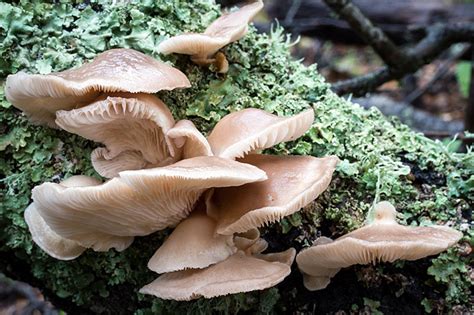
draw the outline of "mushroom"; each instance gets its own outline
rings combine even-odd
[[[243,156],[248,153],[255,150],[262,150],[273,146],[279,143],[294,140],[303,135],[311,126],[314,120],[314,113],[313,109],[309,109],[291,117],[279,117],[262,110],[250,108],[227,115],[218,122],[210,134],[208,140],[214,154],[221,157],[232,159]]]
[[[188,269],[165,274],[159,277],[149,284],[140,289],[140,293],[153,295],[163,299],[184,300],[191,300],[201,297],[210,298],[218,296],[265,289],[274,286],[283,280],[291,271],[290,267],[294,259],[295,253],[295,249],[291,248],[284,252],[264,255],[260,254],[258,256],[245,254],[244,251],[239,251],[225,260],[204,269]]]
[[[27,224],[33,240],[39,247],[49,255],[60,260],[71,260],[76,258],[82,254],[87,248],[81,246],[76,242],[62,237],[55,233],[46,223],[40,215],[34,203],[31,203],[26,209],[24,213],[24,217]],[[59,184],[66,187],[78,187],[99,185],[101,182],[94,178],[78,175],[80,176],[73,176]]]
[[[191,55],[191,60],[199,65],[207,65],[215,63],[220,73],[226,73],[228,65],[225,56],[221,54],[214,56],[218,50],[230,43],[238,40],[244,36],[248,30],[248,24],[263,7],[263,2],[259,0],[242,7],[236,11],[224,14],[212,23],[202,34],[190,33],[178,35],[165,40],[159,44],[158,50],[165,55],[175,53]]]
[[[68,110],[89,104],[102,93],[122,92],[141,93],[155,93],[161,90],[171,90],[177,88],[189,87],[190,83],[184,74],[176,69],[135,50],[129,49],[112,49],[100,54],[91,62],[85,64],[78,68],[46,75],[28,74],[21,72],[7,77],[5,92],[8,101],[26,113],[32,121],[47,124],[52,127],[56,127],[54,122],[56,110]]]
[[[45,183],[34,188],[32,193],[33,199],[39,213],[49,227],[60,236],[78,242],[81,246],[100,251],[107,250],[112,247],[121,248],[135,236],[142,236],[175,225],[188,216],[199,197],[205,190],[214,187],[225,187],[235,185],[242,185],[250,182],[263,180],[267,178],[263,171],[251,165],[214,157],[198,157],[184,160],[168,166],[149,169],[122,172],[116,177],[101,185],[82,187],[68,187],[53,183]]]
[[[92,153],[92,164],[99,174],[105,177],[114,177],[121,171],[170,165],[178,158],[173,145],[166,134],[173,126],[175,122],[167,106],[159,99],[152,95],[139,93],[137,94],[122,94],[112,97],[103,97],[91,104],[82,108],[66,111],[58,111],[56,115],[56,124],[65,130],[91,140],[105,144],[107,149],[99,148]]]
[[[276,156],[256,154],[251,154],[238,161],[253,165],[266,172],[268,180],[257,183],[251,183],[238,187],[231,187],[214,189],[214,193],[209,195],[206,201],[208,214],[217,221],[217,233],[225,235],[241,232],[280,220],[285,216],[292,214],[312,201],[328,187],[339,158],[331,156],[321,158],[317,158],[306,156]]]
[[[296,260],[299,268],[304,276],[304,285],[310,290],[317,290],[325,288],[333,276],[341,269],[356,264],[365,264],[381,262],[392,262],[399,259],[406,260],[416,260],[428,256],[438,254],[454,244],[462,237],[462,233],[448,227],[436,225],[425,227],[402,226],[396,222],[396,210],[390,203],[385,201],[377,204],[374,209],[375,218],[373,222],[341,237],[334,241],[325,238],[309,248],[305,249],[298,254]]]
[[[179,120],[173,128],[168,131],[166,135],[171,139],[176,147],[183,150],[182,154],[182,158],[186,159],[199,156],[212,156],[213,154],[209,144],[205,137],[200,133],[192,122],[188,120]]]
[[[215,235],[215,221],[206,215],[204,208],[194,210],[191,215],[180,223],[162,245],[155,253],[148,263],[148,268],[158,273],[166,273],[186,269],[201,269],[224,260],[236,252],[237,248],[233,243],[232,236]]]

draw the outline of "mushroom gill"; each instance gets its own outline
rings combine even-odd
[[[99,174],[105,177],[114,177],[121,171],[169,165],[177,160],[177,153],[174,146],[166,135],[175,123],[171,113],[166,105],[155,96],[141,93],[135,94],[121,94],[117,96],[103,97],[91,104],[81,108],[67,111],[58,111],[56,115],[56,124],[65,130],[91,140],[105,144],[106,148],[98,148],[92,154],[93,166]]]
[[[68,110],[84,106],[92,102],[102,93],[122,92],[141,93],[155,93],[161,90],[171,90],[177,88],[189,87],[190,83],[184,74],[180,71],[140,52],[130,49],[111,49],[98,55],[90,62],[85,64],[78,68],[46,75],[28,74],[21,72],[8,76],[6,81],[5,94],[9,102],[26,113],[32,121],[47,124],[52,127],[56,127],[54,122],[56,110]]]
[[[303,250],[298,254],[296,259],[299,269],[303,273],[305,286],[310,290],[317,290],[325,288],[333,276],[341,269],[356,264],[367,264],[380,262],[392,262],[399,259],[406,260],[416,260],[428,256],[438,254],[454,244],[462,237],[462,233],[448,227],[436,225],[425,227],[402,226],[396,222],[396,210],[389,202],[380,202],[375,207],[374,211],[375,217],[374,221],[367,225],[343,236],[334,241],[325,238],[322,242],[318,242],[313,246]]]
[[[217,220],[217,233],[227,235],[240,232],[244,232],[250,229],[259,227],[276,221],[299,210],[313,200],[327,188],[332,178],[333,173],[338,162],[338,158],[334,156],[319,158],[304,156],[276,156],[256,154],[251,154],[238,161],[253,165],[267,173],[268,179],[257,183],[251,183],[238,187],[216,188],[213,193],[208,195],[206,202],[208,214]]]
[[[223,73],[227,71],[227,62],[224,55],[214,56],[218,50],[230,43],[238,40],[244,36],[248,30],[248,25],[254,17],[263,7],[263,2],[259,0],[252,3],[248,4],[233,12],[225,13],[211,24],[202,34],[190,33],[178,35],[165,40],[159,44],[158,50],[165,55],[175,53],[191,55],[192,61],[200,65],[206,65],[214,63],[218,66],[218,72]]]
[[[68,187],[53,183],[45,183],[33,188],[32,197],[39,213],[49,227],[59,236],[78,242],[81,246],[100,251],[107,250],[112,247],[118,248],[135,236],[145,235],[175,225],[188,216],[199,197],[205,190],[214,187],[225,187],[263,180],[267,178],[264,172],[251,165],[214,157],[198,157],[184,160],[168,166],[149,169],[122,172],[116,177],[101,185],[82,187]]]

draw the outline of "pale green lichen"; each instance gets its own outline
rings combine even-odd
[[[190,63],[188,57],[173,55],[165,58],[188,75],[193,87],[189,89],[159,93],[160,97],[169,105],[175,117],[192,119],[201,131],[209,131],[221,117],[230,112],[247,107],[256,107],[282,115],[290,115],[312,105],[316,110],[316,120],[312,129],[299,140],[276,147],[269,152],[279,154],[309,154],[317,156],[335,154],[342,159],[329,190],[304,211],[266,229],[267,236],[276,235],[283,238],[296,230],[298,244],[308,246],[324,225],[337,236],[362,225],[375,200],[391,200],[402,214],[401,220],[406,224],[449,223],[458,227],[467,224],[466,235],[473,235],[468,212],[474,200],[474,155],[451,152],[449,145],[430,140],[400,124],[397,119],[388,119],[375,109],[367,111],[333,94],[314,66],[304,67],[300,62],[291,60],[289,53],[290,41],[281,28],[276,27],[268,34],[258,34],[252,27],[247,37],[223,49],[231,65],[227,75],[219,75]],[[56,181],[74,174],[95,175],[88,157],[95,144],[70,134],[31,124],[5,100],[1,89],[0,123],[1,127],[0,150],[3,154],[0,162],[2,201],[0,212],[0,252],[25,262],[31,266],[31,273],[56,295],[66,298],[94,312],[147,314],[184,312],[195,313],[248,311],[265,313],[285,310],[285,305],[280,305],[278,289],[184,303],[168,302],[137,294],[138,289],[156,276],[146,268],[146,263],[168,232],[158,232],[151,236],[138,238],[132,246],[121,254],[116,252],[98,253],[88,251],[78,259],[68,262],[58,261],[48,256],[32,243],[23,218],[23,211],[30,201],[30,190],[43,181]],[[207,1],[161,1],[150,0],[114,5],[99,1],[83,4],[20,1],[18,6],[0,2],[0,77],[22,70],[35,73],[59,71],[81,64],[103,50],[115,47],[130,47],[162,59],[156,52],[157,44],[165,37],[187,31],[202,31],[219,13],[218,7]],[[473,262],[453,249],[433,260],[428,272],[437,286],[443,290],[447,305],[462,304],[472,283],[467,266]],[[0,260],[0,267],[8,271],[15,266],[7,260]]]

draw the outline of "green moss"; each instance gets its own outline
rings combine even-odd
[[[329,190],[307,209],[266,230],[269,236],[275,229],[281,236],[298,229],[297,243],[308,246],[324,225],[338,235],[360,226],[375,200],[391,200],[402,214],[400,219],[408,224],[450,223],[458,227],[470,223],[461,217],[473,204],[474,176],[474,154],[451,153],[449,145],[430,140],[400,124],[397,119],[388,119],[375,109],[367,111],[333,94],[314,66],[304,67],[300,62],[291,60],[288,47],[292,44],[281,28],[276,27],[268,34],[257,34],[252,27],[247,37],[223,49],[231,65],[227,75],[219,75],[190,63],[186,56],[170,56],[165,58],[187,74],[193,86],[189,89],[159,93],[160,97],[169,105],[175,117],[192,119],[203,132],[208,132],[223,115],[247,107],[261,108],[282,115],[290,115],[310,106],[316,109],[316,120],[312,129],[299,140],[275,147],[269,153],[284,154],[336,155],[342,159]],[[265,313],[284,309],[277,288],[246,294],[183,303],[168,302],[137,294],[138,289],[156,276],[146,268],[146,262],[168,232],[160,232],[148,237],[138,238],[132,246],[121,254],[113,251],[105,253],[88,252],[74,261],[62,262],[49,257],[33,244],[23,218],[23,211],[30,201],[30,190],[43,181],[56,181],[74,174],[95,175],[88,157],[95,144],[62,131],[31,125],[24,116],[7,102],[0,91],[1,153],[0,172],[6,176],[1,179],[2,197],[0,212],[0,251],[27,262],[31,267],[31,273],[56,295],[66,298],[95,312],[150,314],[185,312],[194,313],[251,311]],[[113,5],[93,0],[90,4],[79,4],[20,1],[18,6],[0,2],[0,77],[22,70],[35,73],[60,71],[80,64],[104,50],[115,47],[131,47],[161,59],[156,52],[156,45],[165,37],[187,31],[202,31],[219,13],[218,7],[207,1],[149,1]],[[443,286],[447,305],[466,302],[470,283],[468,260],[453,249],[433,260],[428,272],[434,284]],[[466,235],[473,232],[469,226],[465,229]]]

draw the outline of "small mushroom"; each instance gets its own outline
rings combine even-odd
[[[250,108],[227,115],[218,122],[210,134],[208,140],[214,154],[218,156],[232,159],[243,156],[248,153],[257,150],[262,150],[273,146],[279,143],[294,140],[303,135],[311,126],[314,120],[314,113],[313,109],[309,109],[291,117],[279,117],[262,110]]]
[[[309,248],[305,249],[298,254],[296,260],[299,268],[303,273],[305,286],[310,290],[317,290],[325,288],[329,283],[331,278],[342,268],[357,264],[367,264],[381,262],[392,262],[399,259],[406,260],[416,260],[428,256],[438,254],[454,244],[462,237],[462,233],[448,227],[436,225],[425,227],[402,226],[396,222],[396,209],[388,202],[381,202],[376,205],[374,210],[375,218],[373,222],[341,237],[334,241],[325,238]]]
[[[244,36],[248,30],[248,24],[263,7],[263,2],[259,0],[242,7],[236,11],[224,14],[216,20],[207,28],[203,34],[190,33],[178,35],[163,41],[158,45],[158,50],[165,55],[175,53],[191,55],[192,61],[200,65],[207,65],[215,63],[219,72],[224,73],[227,71],[228,63],[223,54],[214,56],[218,50],[230,43],[238,40]]]
[[[260,254],[258,257],[251,255],[247,255],[243,251],[239,251],[225,260],[204,269],[193,269],[183,270],[165,274],[159,277],[151,283],[140,289],[140,293],[153,295],[163,299],[184,300],[190,300],[202,297],[209,298],[226,295],[257,290],[262,290],[273,286],[281,282],[291,271],[290,267],[294,259],[295,253],[295,249],[291,248],[284,252],[265,255]]]
[[[148,268],[158,273],[166,273],[186,269],[202,269],[226,259],[237,251],[237,247],[233,243],[232,236],[216,235],[215,230],[216,222],[211,218],[207,216],[204,209],[194,210],[191,215],[180,223],[162,245],[155,253],[148,263]]]
[[[198,157],[184,160],[168,166],[149,169],[122,172],[116,177],[101,185],[82,187],[68,187],[53,183],[45,183],[34,188],[32,193],[33,199],[39,213],[49,227],[60,236],[78,242],[81,246],[100,251],[107,250],[112,247],[121,248],[135,236],[142,236],[175,225],[188,216],[200,195],[206,190],[213,187],[225,187],[235,185],[242,185],[250,182],[263,180],[267,178],[264,172],[253,166],[216,157]]]
[[[217,220],[217,233],[227,235],[245,231],[277,221],[286,216],[294,213],[313,200],[327,188],[332,178],[333,173],[338,162],[338,157],[330,156],[322,158],[317,158],[306,156],[276,156],[256,154],[251,154],[239,161],[253,165],[266,172],[268,180],[257,183],[251,183],[238,187],[216,188],[213,194],[209,194],[206,201],[208,214]]]
[[[52,127],[56,127],[54,122],[56,110],[68,110],[84,106],[92,102],[102,93],[122,92],[141,93],[155,93],[161,90],[171,90],[177,88],[189,87],[190,83],[184,74],[178,70],[140,52],[130,49],[112,49],[100,54],[92,61],[78,68],[46,75],[28,74],[21,72],[7,77],[5,90],[6,98],[16,107],[24,111],[32,121],[47,124]]]
[[[188,120],[179,120],[174,127],[167,132],[167,136],[171,139],[176,147],[183,150],[182,154],[182,158],[186,159],[199,156],[212,156],[213,154],[209,144],[205,137],[200,133],[192,122]]]
[[[105,144],[107,149],[102,148],[96,149],[92,154],[93,165],[99,174],[106,177],[114,177],[121,171],[170,165],[178,159],[174,146],[166,135],[175,123],[171,113],[166,105],[159,99],[152,95],[139,93],[137,94],[121,94],[117,96],[100,99],[89,105],[78,109],[57,112],[56,124],[65,130],[91,140]]]

